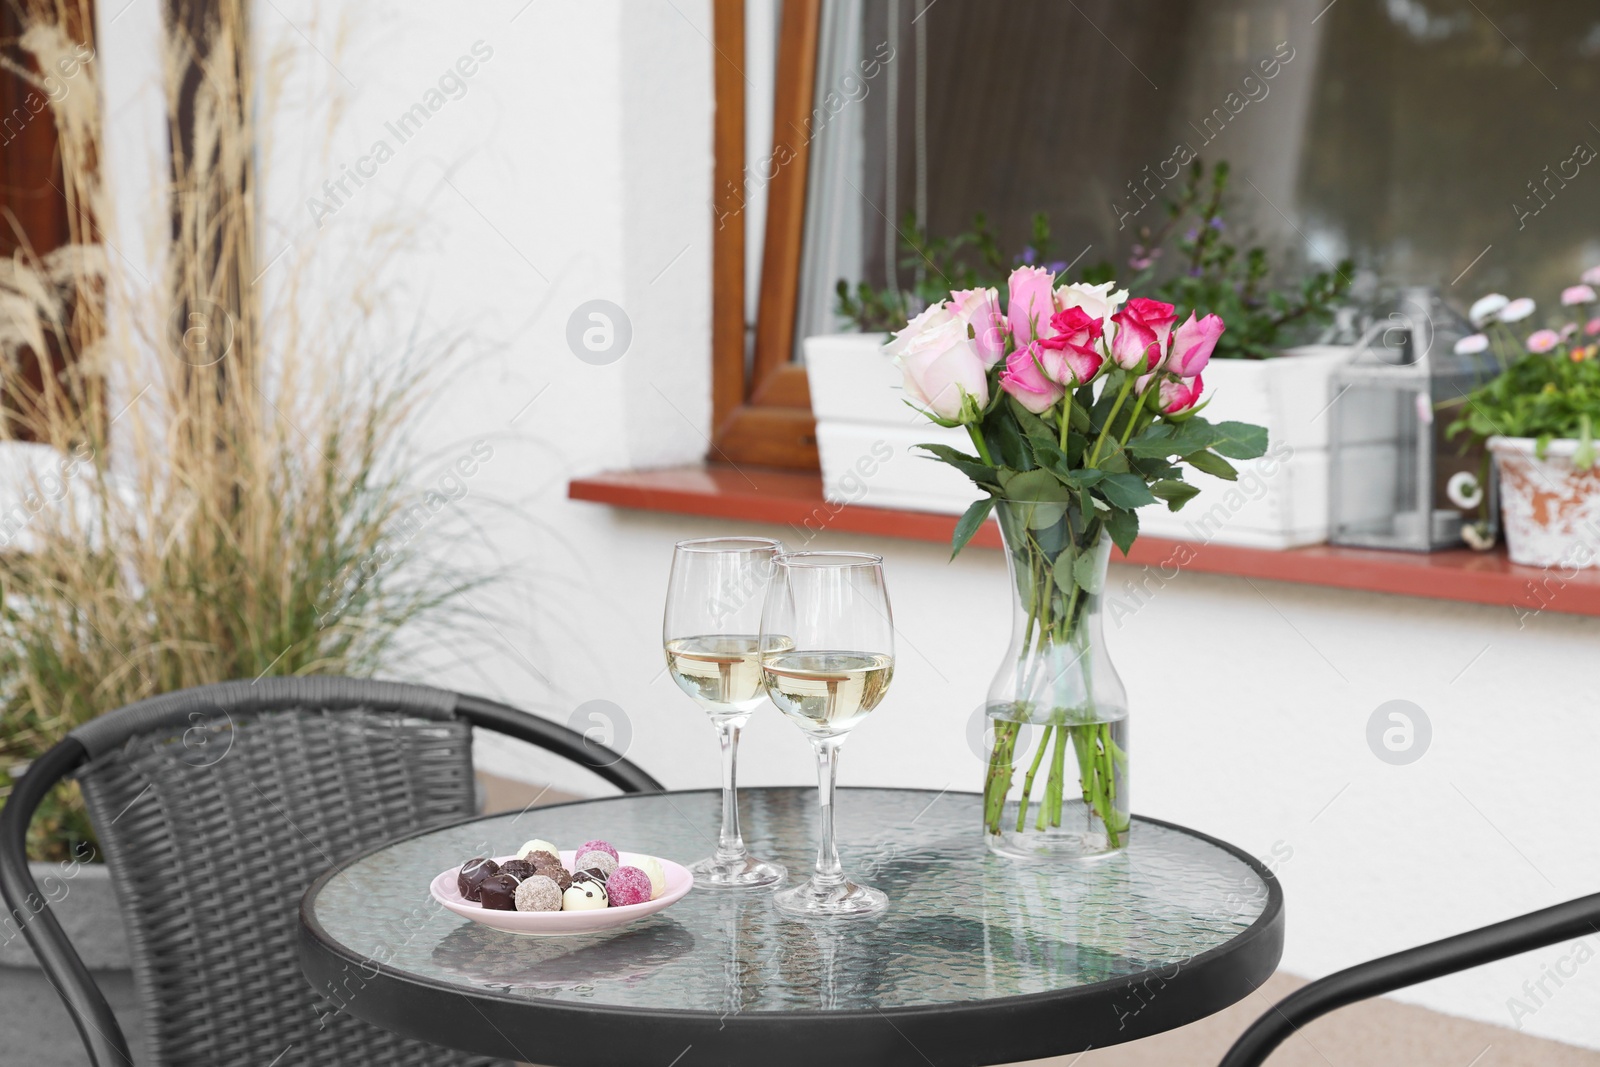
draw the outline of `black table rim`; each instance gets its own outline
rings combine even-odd
[[[760,1064],[764,1067],[815,1067],[820,1057],[834,1067],[893,1065],[998,1064],[1074,1053],[1162,1033],[1213,1014],[1256,990],[1274,972],[1283,948],[1283,893],[1277,878],[1257,859],[1232,844],[1165,820],[1136,816],[1139,821],[1195,837],[1240,859],[1262,880],[1269,894],[1260,917],[1230,941],[1177,964],[1069,989],[984,1000],[872,1010],[739,1012],[588,1006],[457,986],[381,966],[333,938],[314,917],[312,904],[319,890],[348,866],[402,842],[450,828],[505,816],[498,812],[434,825],[348,858],[317,877],[301,898],[299,951],[303,972],[318,990],[349,990],[353,973],[359,988],[340,1001],[352,1014],[390,1030],[455,1049],[565,1067],[633,1067],[638,1064]],[[655,794],[578,799],[540,808],[623,802]],[[849,787],[850,792],[931,792],[911,787]],[[720,791],[704,789],[671,791],[674,796]],[[780,786],[761,791],[813,788]]]

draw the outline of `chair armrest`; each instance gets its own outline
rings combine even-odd
[[[1600,894],[1595,894],[1357,965],[1314,982],[1293,993],[1252,1024],[1221,1061],[1221,1067],[1259,1067],[1281,1042],[1302,1026],[1327,1013],[1350,1004],[1428,980],[1600,931]]]
[[[0,812],[0,890],[13,921],[18,924],[38,959],[43,974],[65,1003],[88,1053],[92,1067],[129,1067],[133,1062],[127,1041],[111,1008],[52,913],[31,874],[26,855],[27,831],[35,810],[50,790],[86,759],[86,751],[78,741],[67,738],[42,755],[14,785],[10,797]]]
[[[474,726],[489,729],[530,743],[564,757],[585,767],[626,793],[659,792],[665,788],[641,768],[624,758],[622,754],[588,739],[578,732],[516,708],[480,697],[463,694],[458,697],[456,713]]]

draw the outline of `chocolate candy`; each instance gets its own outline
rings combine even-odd
[[[550,854],[554,857],[558,857],[560,849],[553,844],[542,839],[534,839],[525,843],[517,852],[517,859],[529,859],[533,853],[542,851]]]
[[[574,883],[562,894],[561,906],[563,911],[576,911],[605,909],[608,905],[608,897],[604,886],[592,879]]]
[[[539,872],[534,864],[525,860],[517,860],[513,859],[501,864],[497,873],[501,875],[512,875],[516,877],[519,883]]]
[[[485,879],[479,887],[479,900],[484,908],[492,910],[515,910],[515,896],[521,885],[514,878],[497,874]]]
[[[563,901],[562,894],[553,880],[536,874],[522,883],[515,892],[515,908],[519,911],[561,911]]]
[[[535,867],[556,866],[562,866],[559,856],[551,852],[540,850],[529,854],[526,858],[526,862],[532,863]]]
[[[458,875],[458,890],[464,899],[476,902],[480,900],[479,890],[484,881],[498,873],[499,867],[494,861],[483,857],[471,859],[462,866]]]
[[[602,840],[592,840],[586,842],[577,849],[575,855],[579,856],[590,851],[600,851],[608,854],[620,863],[620,855],[612,845]]]
[[[563,892],[571,886],[573,880],[571,874],[563,866],[556,865],[542,865],[535,870],[537,875],[547,877],[554,881],[559,889]]]
[[[659,860],[654,857],[644,857],[637,862],[636,866],[647,874],[650,880],[652,888],[651,900],[657,898],[666,890],[666,879],[664,870]]]
[[[605,888],[611,906],[616,907],[642,903],[652,899],[652,886],[650,878],[646,872],[634,866],[618,866],[607,879]]]
[[[578,870],[593,872],[602,880],[608,878],[619,865],[617,858],[611,853],[597,850],[579,852],[574,862],[574,867]]]

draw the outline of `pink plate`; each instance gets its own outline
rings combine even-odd
[[[462,897],[457,884],[459,865],[443,871],[431,881],[431,896],[449,910],[495,929],[525,936],[566,936],[590,933],[620,927],[665,909],[684,897],[693,886],[693,875],[684,867],[671,861],[657,857],[665,874],[666,887],[659,897],[645,903],[585,911],[527,912],[487,909]],[[641,853],[620,852],[620,865],[633,865],[646,857]],[[575,857],[572,851],[562,851],[562,863],[570,869]],[[513,859],[514,855],[493,858],[497,864]]]

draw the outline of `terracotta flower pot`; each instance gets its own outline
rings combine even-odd
[[[1575,470],[1572,459],[1580,443],[1572,439],[1551,440],[1542,460],[1535,453],[1535,439],[1496,437],[1487,441],[1499,471],[1502,515],[1509,555],[1514,563],[1548,567],[1585,568],[1600,566],[1600,464],[1588,470]]]

